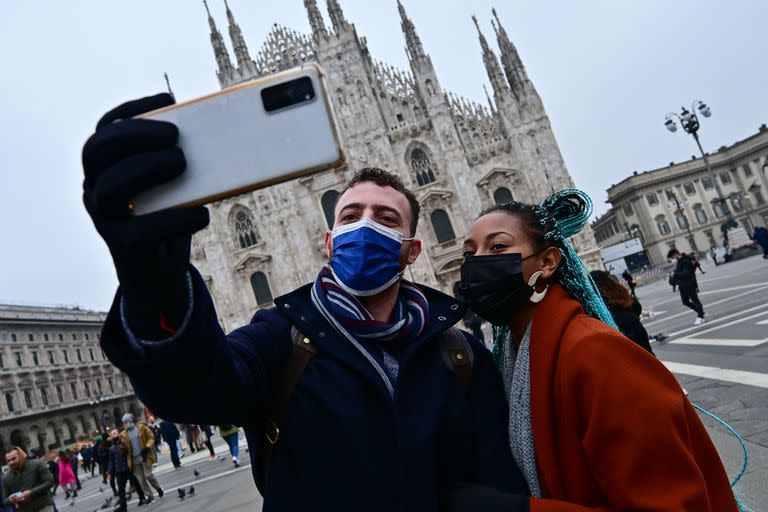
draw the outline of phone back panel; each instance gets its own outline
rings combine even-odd
[[[173,122],[179,129],[179,142],[188,163],[185,172],[171,182],[153,188],[133,198],[133,214],[143,214],[173,207],[205,204],[305,175],[342,165],[344,160],[321,69],[316,65],[307,65],[246,83],[203,97],[174,105],[145,114],[139,117]],[[269,112],[265,109],[261,93],[263,89],[305,76],[310,78],[315,92],[314,99]]]

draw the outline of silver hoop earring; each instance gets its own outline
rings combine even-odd
[[[542,292],[537,292],[535,288],[536,283],[538,279],[543,273],[542,271],[538,271],[533,273],[529,279],[527,284],[533,289],[533,293],[530,298],[530,302],[534,303],[538,303],[542,301],[546,294],[548,290],[549,285],[546,286]]]

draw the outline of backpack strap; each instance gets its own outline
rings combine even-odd
[[[301,376],[313,355],[316,353],[316,349],[309,339],[296,327],[291,326],[291,335],[293,348],[288,363],[285,368],[278,386],[275,392],[270,413],[267,417],[264,425],[265,437],[263,443],[262,458],[261,462],[262,476],[265,483],[267,477],[274,449],[280,438],[280,429],[288,403]]]
[[[472,347],[461,330],[455,327],[452,327],[442,333],[439,340],[441,353],[444,362],[447,368],[454,373],[457,383],[467,393],[471,387],[472,373],[475,357]]]

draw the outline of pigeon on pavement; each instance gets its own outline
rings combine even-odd
[[[188,491],[188,495],[190,496],[194,495],[195,491],[195,490],[194,486],[190,486],[189,490]]]
[[[185,498],[186,492],[184,489],[179,488],[178,491],[177,489],[179,499],[182,500]]]
[[[199,471],[195,470],[194,469],[193,473],[196,478],[200,476],[201,473]]]

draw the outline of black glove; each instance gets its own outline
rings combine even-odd
[[[141,338],[154,339],[168,336],[159,329],[160,314],[164,315],[173,328],[179,326],[188,305],[186,275],[190,253],[191,235],[209,223],[208,211],[203,207],[174,209],[138,216],[130,215],[129,202],[138,193],[173,179],[183,172],[186,164],[184,156],[177,144],[179,134],[176,126],[169,122],[132,118],[137,115],[175,103],[170,95],[165,93],[124,103],[105,114],[97,124],[95,133],[85,143],[82,156],[84,172],[83,195],[84,204],[97,230],[108,246],[114,262],[130,326]]]
[[[449,512],[529,512],[530,508],[529,502],[530,498],[525,495],[505,493],[492,487],[480,485],[472,484],[460,488],[452,492],[449,501]]]

